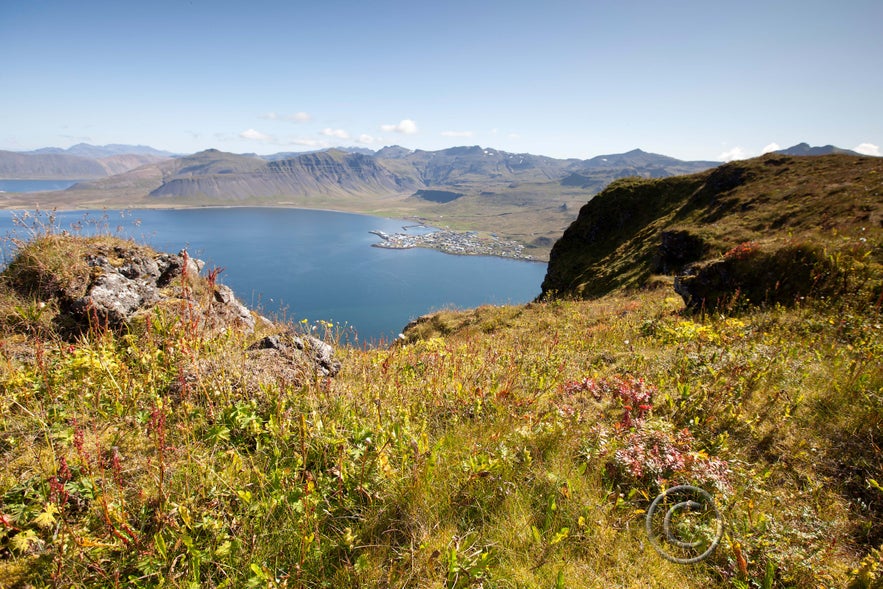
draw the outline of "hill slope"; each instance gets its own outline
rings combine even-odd
[[[883,159],[840,155],[797,157],[770,154],[756,159],[730,163],[699,174],[656,180],[626,180],[615,182],[581,209],[578,217],[553,248],[543,290],[544,295],[585,297],[598,296],[617,288],[644,286],[653,274],[675,275],[721,258],[742,243],[752,242],[751,249],[768,254],[782,247],[802,245],[839,252],[850,247],[868,253],[865,262],[882,263],[883,209]]]
[[[880,544],[883,540],[883,368],[879,309],[850,296],[789,308],[751,309],[737,316],[686,316],[679,299],[660,289],[587,301],[559,301],[441,313],[414,324],[404,340],[386,349],[338,348],[341,372],[323,372],[293,349],[292,326],[274,325],[240,311],[230,291],[216,285],[217,271],[197,276],[198,264],[185,256],[160,255],[118,239],[39,234],[0,277],[0,586],[446,587],[704,588],[880,587]],[[717,505],[716,513],[701,496],[663,501],[648,535],[645,522],[655,497],[683,482],[700,486]],[[135,309],[125,329],[89,304],[74,304],[84,296]],[[333,343],[339,327],[323,322],[305,328]],[[76,316],[76,336],[57,329]],[[215,321],[225,310],[234,312],[231,323]],[[671,561],[699,557],[690,567]]]

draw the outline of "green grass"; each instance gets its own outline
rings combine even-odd
[[[877,275],[883,262],[881,231],[883,227],[883,162],[882,158],[845,156],[789,157],[770,155],[750,160],[729,163],[713,170],[687,176],[652,180],[624,179],[613,183],[581,209],[579,219],[569,227],[552,252],[549,274],[543,286],[544,292],[562,296],[594,297],[623,288],[643,287],[655,272],[676,273],[688,262],[716,260],[744,242],[753,242],[768,252],[789,246],[810,244],[824,249],[827,255],[852,258],[859,263],[875,267]],[[693,257],[670,262],[661,247],[665,233],[686,233],[696,245]]]
[[[170,309],[154,315],[135,335],[94,329],[74,339],[64,339],[38,316],[56,312],[50,289],[14,290],[14,271],[3,275],[0,379],[0,586],[447,587],[880,587],[879,551],[883,538],[883,452],[883,344],[880,308],[845,298],[693,316],[668,288],[612,295],[593,301],[558,301],[437,314],[390,349],[338,348],[344,370],[334,379],[308,375],[299,382],[266,382],[245,388],[244,357],[253,337],[233,331],[211,337],[194,328],[193,318]],[[694,483],[712,492],[727,520],[725,539],[708,560],[689,566],[673,564],[655,553],[643,531],[644,512],[660,489],[679,483]],[[40,239],[24,247],[20,263],[43,268],[91,242]],[[327,340],[335,342],[336,327],[322,324]]]

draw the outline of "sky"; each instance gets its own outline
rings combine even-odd
[[[430,150],[472,145],[565,158],[585,158],[640,149],[688,160],[732,160],[803,142],[849,148],[877,156],[883,151],[883,0],[746,0],[742,1],[688,0],[446,0],[435,2],[387,0],[288,0],[282,1],[168,0],[20,0],[0,2],[0,150],[24,151],[49,146],[138,144],[182,154],[211,148],[238,153],[301,152],[342,145],[378,149],[388,144]]]

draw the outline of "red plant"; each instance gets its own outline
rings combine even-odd
[[[625,428],[629,428],[644,420],[652,408],[652,400],[657,391],[656,387],[647,383],[641,378],[637,378],[630,375],[622,376],[615,376],[599,379],[588,377],[580,381],[571,381],[563,385],[563,393],[570,395],[581,392],[587,392],[592,395],[595,400],[599,401],[606,397],[618,399],[623,408],[623,413],[619,424]]]
[[[758,246],[756,242],[746,241],[730,249],[724,254],[724,258],[728,260],[746,260],[758,251]]]
[[[668,481],[677,479],[712,484],[721,489],[727,489],[728,468],[726,462],[694,450],[694,439],[691,433],[685,429],[675,432],[647,427],[641,427],[630,433],[624,441],[624,445],[614,453],[613,463],[621,473],[635,480],[655,483],[662,486]]]

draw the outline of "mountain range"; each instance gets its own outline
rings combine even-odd
[[[101,178],[123,173],[138,167],[167,159],[174,154],[143,146],[121,145],[117,144],[101,146],[97,146],[81,143],[68,148],[48,147],[26,152],[0,151],[0,179],[82,180]]]
[[[565,188],[599,189],[614,179],[627,176],[662,177],[698,171],[718,165],[707,161],[687,162],[638,150],[584,160],[553,158],[528,154],[516,154],[477,146],[457,147],[436,151],[411,150],[392,145],[371,154],[335,149],[280,157],[231,154],[212,149],[188,156],[164,159],[114,176],[76,185],[70,191],[105,191],[132,197],[227,202],[282,198],[349,197],[388,197],[394,195],[419,196],[418,191],[441,190],[460,196],[479,195],[516,187],[526,183],[553,183]]]
[[[434,151],[414,150],[392,145],[373,152],[363,149],[337,149],[295,154],[283,153],[266,156],[227,153],[213,149],[182,157],[143,146],[108,145],[100,147],[81,144],[68,149],[46,148],[26,153],[0,151],[0,178],[49,179],[65,178],[83,180],[65,191],[25,195],[3,194],[0,205],[9,208],[25,207],[106,208],[249,205],[322,208],[416,219],[431,225],[493,233],[523,243],[539,260],[547,257],[553,242],[575,218],[578,209],[612,181],[626,177],[659,178],[695,173],[720,165],[713,161],[687,161],[639,150],[584,159],[561,159],[525,153],[513,153],[477,146],[462,146]],[[816,149],[803,144],[787,149],[814,154],[819,150],[845,152],[831,146]]]

